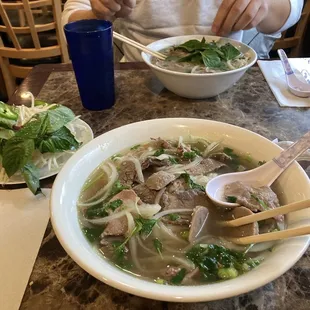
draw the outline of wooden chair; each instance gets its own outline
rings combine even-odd
[[[31,66],[17,65],[15,60],[41,60],[60,56],[63,63],[69,62],[68,52],[61,25],[61,0],[37,0],[33,1],[25,0],[21,0],[17,2],[0,1],[0,15],[4,25],[0,25],[0,32],[6,33],[11,42],[11,47],[0,38],[0,67],[2,71],[9,98],[13,93],[16,87],[16,78],[25,78],[32,68]],[[33,10],[37,11],[49,5],[53,8],[53,21],[44,23],[36,24],[33,14]],[[19,14],[21,11],[25,13],[25,19],[26,25],[13,26],[8,16],[8,10],[17,10]],[[56,31],[56,40],[55,45],[44,47],[40,42],[41,33],[49,31]],[[20,44],[19,36],[26,35],[31,37],[31,42],[33,46],[25,48]]]
[[[302,48],[304,35],[305,35],[307,27],[310,21],[310,0],[306,1],[305,2],[302,14],[300,19],[295,28],[293,35],[289,36],[288,35],[290,31],[290,29],[282,33],[282,37],[278,40],[275,43],[272,50],[276,51],[278,49],[289,49],[288,53],[290,57],[296,57],[300,56],[300,53]]]

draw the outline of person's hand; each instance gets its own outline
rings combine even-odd
[[[125,17],[129,15],[132,11],[136,4],[136,0],[90,0],[92,10],[96,17],[103,19],[111,19],[119,17]]]
[[[223,0],[220,6],[212,26],[212,32],[220,36],[226,35],[233,31],[245,30],[253,28],[259,25],[264,19],[268,13],[268,5],[270,1],[266,0]]]

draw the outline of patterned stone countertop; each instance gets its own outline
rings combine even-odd
[[[166,117],[190,117],[208,119],[230,123],[249,129],[270,139],[276,138],[293,141],[310,129],[310,109],[280,108],[257,66],[248,71],[238,84],[228,91],[212,99],[194,101],[181,98],[165,90],[162,86],[152,75],[149,70],[130,70],[116,71],[117,101],[114,107],[110,110],[99,112],[91,112],[82,108],[74,76],[72,71],[61,71],[53,70],[37,97],[46,101],[65,104],[70,108],[91,126],[96,136],[114,128],[136,121]],[[146,310],[150,309],[167,310],[281,310],[289,309],[300,310],[310,310],[310,250],[305,254],[292,269],[276,280],[261,288],[243,295],[228,299],[218,301],[192,304],[170,303],[148,300],[119,291],[97,280],[85,272],[68,256],[59,243],[49,224],[20,308],[22,310],[34,310],[38,309],[51,310],[95,310],[99,309],[110,310]]]

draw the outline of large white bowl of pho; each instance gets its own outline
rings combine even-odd
[[[168,57],[164,60],[160,60],[143,52],[142,57],[145,62],[156,76],[168,90],[182,97],[198,99],[213,97],[225,91],[231,87],[240,79],[247,69],[254,65],[257,59],[256,52],[250,47],[240,42],[227,38],[212,36],[189,35],[183,36],[171,37],[156,41],[148,45],[150,49],[160,52]]]
[[[256,167],[280,153],[281,148],[261,136],[242,128],[223,123],[205,120],[176,118],[151,120],[130,124],[105,133],[81,148],[65,165],[57,177],[53,187],[51,199],[51,219],[57,237],[68,254],[84,269],[93,276],[109,285],[132,294],[163,301],[196,302],[226,298],[253,290],[277,278],[294,265],[308,247],[309,237],[305,236],[272,243],[263,243],[251,246],[238,246],[227,241],[227,237],[245,236],[310,224],[310,213],[308,209],[290,214],[284,218],[271,219],[232,230],[223,230],[217,223],[222,220],[258,212],[292,202],[310,198],[310,185],[308,177],[298,164],[294,163],[281,175],[272,188],[247,189],[252,195],[230,192],[226,199],[242,199],[243,206],[232,210],[216,208],[206,196],[204,189],[208,181],[217,175],[233,171],[242,171]]]

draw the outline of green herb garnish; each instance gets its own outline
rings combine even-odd
[[[102,233],[104,229],[105,228],[99,227],[101,228],[89,228],[85,227],[81,229],[87,239],[92,243],[98,240],[99,237]]]
[[[85,214],[88,219],[99,218],[104,217],[109,215],[108,210],[110,210],[114,211],[123,204],[122,200],[118,199],[111,202],[103,204],[104,205],[101,204],[90,207],[86,210]]]
[[[169,159],[170,163],[174,164],[178,164],[179,163],[178,159],[173,157],[169,157]]]
[[[159,254],[162,258],[162,252],[163,246],[161,242],[158,238],[157,238],[153,240],[153,244],[156,250]]]
[[[130,148],[130,150],[136,150],[137,149],[142,145],[138,144]]]
[[[157,157],[163,154],[164,154],[165,150],[162,148],[158,150],[154,153],[153,157],[154,156]]]
[[[168,215],[169,220],[173,221],[177,221],[180,217],[180,215],[173,213]]]
[[[226,201],[230,203],[236,203],[237,199],[237,197],[233,196],[226,196]]]
[[[174,48],[177,50],[179,49],[188,53],[189,54],[179,59],[176,61],[183,62],[190,62],[198,64],[203,64],[207,67],[213,69],[229,70],[226,62],[230,60],[234,60],[241,55],[240,51],[231,44],[230,43],[220,46],[215,41],[207,43],[204,37],[201,41],[197,40],[190,40]]]
[[[191,160],[195,158],[197,156],[196,152],[192,151],[188,152],[184,152],[183,154],[183,158]]]
[[[169,281],[174,285],[180,285],[183,280],[186,274],[186,270],[187,269],[183,268]]]
[[[141,225],[140,234],[143,238],[146,238],[151,234],[154,227],[157,222],[155,219],[145,219],[141,217],[135,220],[136,224]]]
[[[246,257],[244,253],[230,250],[222,246],[215,245],[211,244],[198,244],[191,248],[186,254],[187,258],[193,262],[199,269],[203,277],[206,282],[213,282],[224,279],[229,279],[252,269],[258,265],[260,261],[249,258]]]
[[[252,194],[251,193],[251,197],[256,200],[259,204],[264,210],[268,210],[269,209],[266,203],[258,197],[256,195]]]
[[[205,187],[201,185],[196,183],[193,181],[188,173],[183,173],[185,174],[181,174],[181,177],[183,177],[186,183],[189,187],[189,188],[194,189],[200,190],[201,191],[205,191]]]

